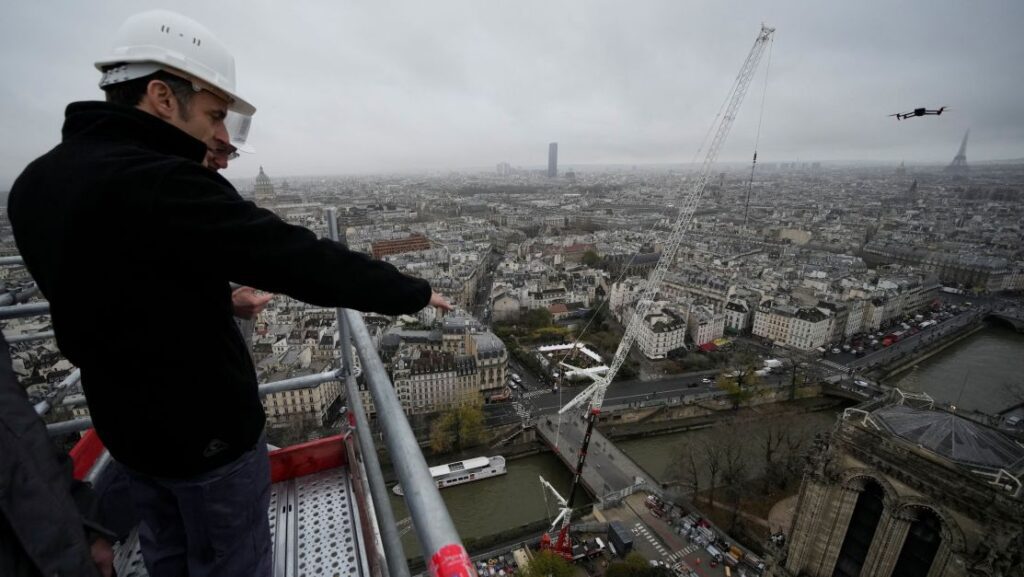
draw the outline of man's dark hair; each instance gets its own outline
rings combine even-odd
[[[120,83],[108,85],[102,88],[106,94],[106,101],[111,103],[134,107],[141,102],[146,92],[149,82],[156,80],[164,82],[171,90],[181,107],[179,116],[183,120],[187,120],[191,100],[195,93],[191,82],[163,70],[158,71],[146,76]]]

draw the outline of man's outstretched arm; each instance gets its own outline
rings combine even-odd
[[[160,229],[154,232],[172,240],[176,249],[190,256],[188,263],[209,274],[219,275],[236,282],[270,292],[286,294],[300,300],[322,306],[338,306],[387,314],[405,314],[415,312],[430,304],[446,309],[450,307],[444,299],[432,291],[427,281],[401,273],[393,265],[349,249],[341,243],[319,238],[307,229],[286,223],[271,212],[243,199],[221,178],[196,165],[193,169],[185,166],[176,177],[166,179],[167,185],[153,196],[154,222],[159,222]]]

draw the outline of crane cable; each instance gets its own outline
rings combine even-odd
[[[744,229],[747,227],[750,197],[752,189],[752,184],[756,167],[760,134],[763,120],[767,86],[774,42],[774,35],[769,42],[769,52],[764,80],[759,117],[755,139],[755,143],[751,171],[746,198],[743,223]]]

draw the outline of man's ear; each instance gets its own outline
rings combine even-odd
[[[179,102],[170,87],[163,81],[154,79],[148,83],[144,99],[144,108],[148,109],[151,113],[166,121],[173,119],[178,115]]]

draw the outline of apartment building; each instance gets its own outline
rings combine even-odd
[[[398,397],[406,414],[421,414],[441,411],[467,403],[476,402],[480,397],[478,382],[478,370],[475,358],[465,355],[459,355],[446,351],[424,350],[411,348],[400,353],[393,361],[389,370]]]
[[[637,341],[644,355],[651,359],[664,359],[669,351],[685,346],[687,330],[686,316],[664,307],[660,312],[649,314],[641,325],[641,329]]]
[[[810,307],[800,308],[789,305],[773,305],[767,302],[755,314],[753,334],[767,339],[779,344],[805,350],[813,350],[829,342],[832,328],[829,315],[819,309]]]
[[[694,306],[688,311],[687,324],[687,332],[694,345],[699,346],[712,342],[723,337],[725,326],[725,314],[716,311],[710,306]]]
[[[725,327],[738,333],[743,333],[749,330],[752,326],[752,319],[753,315],[750,307],[747,302],[733,300],[726,303],[723,311],[725,323]]]

